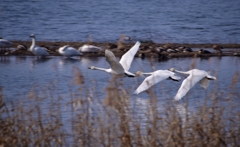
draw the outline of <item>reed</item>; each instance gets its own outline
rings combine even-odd
[[[136,102],[131,96],[131,92],[124,88],[122,79],[114,77],[109,81],[109,85],[104,89],[105,99],[100,99],[95,87],[88,87],[87,83],[84,83],[84,78],[78,68],[74,68],[73,74],[75,78],[73,84],[77,85],[77,90],[69,89],[67,94],[54,96],[54,89],[52,85],[48,85],[40,91],[37,91],[35,87],[29,92],[29,97],[18,102],[10,102],[6,100],[0,90],[0,146],[6,147],[19,146],[113,146],[128,147],[137,146],[135,147],[144,146],[187,146],[191,147],[198,146],[240,146],[240,111],[238,107],[240,96],[235,86],[239,78],[238,72],[234,78],[227,97],[220,97],[222,96],[217,89],[208,93],[202,106],[198,108],[193,112],[190,110],[187,101],[175,103],[173,102],[168,105],[160,106],[156,103],[158,99],[154,92],[150,91],[148,97],[149,105],[140,112],[136,107]],[[92,81],[94,86],[95,81]]]

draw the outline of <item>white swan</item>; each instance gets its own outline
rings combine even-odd
[[[66,45],[64,46],[59,48],[58,51],[60,54],[69,58],[75,56],[79,56],[83,54],[78,51],[76,51],[78,50],[74,48],[69,46],[70,45]]]
[[[173,68],[168,69],[173,72],[184,74],[188,74],[189,76],[184,80],[183,81],[177,93],[174,98],[175,101],[177,101],[179,100],[186,95],[186,94],[196,83],[200,82],[200,85],[205,89],[207,88],[209,84],[209,80],[216,80],[216,77],[212,76],[207,72],[203,70],[195,69],[190,70],[185,72],[176,70]]]
[[[105,50],[105,56],[108,63],[110,64],[111,68],[108,69],[95,67],[94,66],[90,66],[89,69],[96,70],[101,70],[106,72],[109,73],[117,75],[126,75],[130,77],[135,77],[135,74],[132,73],[127,70],[129,70],[134,57],[139,48],[140,44],[140,42],[136,42],[136,44],[128,51],[124,54],[119,62],[116,59],[115,55],[109,50]]]
[[[99,52],[99,51],[103,49],[101,48],[96,46],[90,45],[84,45],[81,47],[79,47],[78,51],[82,52],[86,52],[84,53],[89,52]]]
[[[12,46],[13,44],[13,43],[5,39],[1,38],[0,39],[0,48],[8,48]]]
[[[45,56],[49,56],[49,53],[43,48],[36,45],[36,41],[35,36],[36,35],[32,34],[30,36],[32,39],[32,44],[29,49],[29,51],[31,51],[34,55],[44,57]]]
[[[133,93],[138,94],[148,89],[152,86],[164,80],[169,79],[173,80],[174,81],[180,81],[181,79],[180,77],[176,76],[176,74],[168,70],[158,70],[153,72],[147,73],[143,73],[139,71],[135,73],[137,74],[144,75],[151,75],[144,79],[144,80],[141,84],[135,91],[135,92]]]

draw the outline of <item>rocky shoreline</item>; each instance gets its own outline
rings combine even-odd
[[[166,59],[176,57],[201,57],[222,56],[240,56],[240,44],[217,44],[221,49],[214,49],[214,45],[216,46],[216,44],[181,44],[174,43],[160,44],[154,43],[150,41],[148,42],[142,42],[139,50],[136,55],[136,56],[144,58],[145,57],[152,57],[162,59]],[[77,49],[85,44],[97,46],[103,49],[110,49],[116,56],[120,57],[129,49],[136,43],[134,42],[54,42],[38,41],[37,44],[39,46],[46,47],[48,50],[51,56],[61,56],[57,51],[58,48],[67,45],[71,46]],[[31,41],[11,41],[13,44],[13,48],[16,48],[16,50],[7,51],[5,50],[1,50],[0,53],[1,56],[20,55],[27,55],[31,56],[33,54],[26,49],[31,46]],[[83,56],[92,57],[100,56],[104,56],[104,50],[96,53],[83,53]],[[17,49],[17,45],[22,45],[26,47],[25,49]],[[198,51],[202,48],[202,52]]]

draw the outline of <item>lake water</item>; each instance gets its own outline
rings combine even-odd
[[[51,56],[47,59],[39,59],[33,56],[0,56],[0,86],[3,99],[7,106],[13,110],[19,106],[23,106],[26,110],[19,109],[19,113],[15,111],[10,112],[14,117],[14,114],[29,114],[23,115],[19,119],[28,122],[27,120],[38,116],[38,113],[34,111],[38,107],[41,111],[43,123],[47,123],[50,116],[56,116],[62,120],[64,130],[71,135],[74,135],[74,130],[71,129],[75,118],[79,118],[81,115],[99,116],[104,122],[104,117],[108,121],[107,115],[111,112],[111,118],[118,124],[118,115],[114,113],[116,111],[106,111],[106,108],[112,110],[111,107],[104,107],[103,102],[108,95],[106,90],[112,78],[110,74],[104,72],[87,69],[92,65],[105,68],[109,67],[104,57],[95,57],[90,58],[85,57],[69,59],[59,56]],[[181,116],[182,122],[186,121],[186,113],[191,112],[190,116],[203,106],[205,101],[210,105],[212,94],[216,98],[220,105],[224,107],[225,112],[228,117],[234,117],[226,110],[232,110],[232,105],[229,105],[229,98],[239,113],[239,107],[240,86],[239,77],[237,77],[234,84],[232,84],[235,76],[240,73],[240,57],[211,57],[209,58],[175,58],[162,62],[158,62],[157,59],[147,59],[135,58],[130,69],[131,73],[140,70],[147,72],[160,69],[167,69],[171,67],[181,70],[190,70],[192,67],[211,71],[211,74],[217,77],[217,81],[211,81],[207,90],[204,90],[199,84],[195,85],[183,99],[178,103],[174,105]],[[123,87],[130,96],[129,107],[127,114],[132,116],[133,121],[141,120],[141,127],[146,127],[145,122],[151,114],[152,105],[156,106],[159,112],[164,111],[166,107],[171,109],[173,98],[182,82],[177,82],[166,80],[152,87],[152,91],[155,93],[157,100],[155,104],[152,103],[152,97],[146,92],[136,95],[132,94],[144,79],[144,77],[127,78],[123,79]],[[83,76],[84,84],[75,83],[78,81],[79,73]],[[88,101],[87,106],[80,103],[85,100]],[[183,105],[188,102],[188,112]],[[66,142],[74,142],[70,136]],[[113,94],[111,98],[115,98]],[[1,118],[4,118],[3,113]],[[59,115],[56,111],[61,113]],[[102,125],[98,123],[95,125]]]
[[[38,40],[45,41],[88,41],[90,34],[92,40],[97,42],[108,41],[114,41],[118,40],[121,34],[129,35],[135,40],[151,40],[158,43],[165,43],[169,42],[178,43],[240,43],[240,8],[240,1],[234,0],[209,0],[184,0],[180,1],[172,0],[152,0],[148,1],[142,0],[129,0],[114,1],[108,0],[100,1],[96,0],[88,1],[84,0],[80,1],[49,1],[45,0],[37,1],[30,0],[26,1],[6,0],[2,0],[0,6],[0,36],[9,40],[29,40],[29,34],[36,34]]]
[[[93,97],[95,97],[101,101],[106,97],[106,89],[109,85],[109,81],[111,80],[111,75],[104,72],[88,69],[89,66],[93,65],[99,67],[108,68],[109,66],[104,57],[96,57],[92,58],[82,57],[79,59],[69,59],[58,56],[53,56],[48,59],[38,59],[37,57],[27,56],[0,56],[0,85],[2,89],[3,96],[6,102],[20,102],[31,94],[31,91],[35,91],[37,95],[45,95],[49,100],[49,96],[54,99],[60,96],[64,98],[65,102],[69,101],[72,92],[79,91],[79,85],[76,85],[76,73],[80,72],[84,79],[84,83],[82,86],[84,90],[79,94],[84,95],[91,90]],[[234,89],[231,87],[233,78],[238,73],[240,73],[240,57],[211,57],[206,59],[200,58],[194,60],[191,58],[176,58],[162,62],[153,61],[149,59],[134,58],[130,71],[135,72],[139,70],[146,72],[161,69],[168,69],[172,67],[183,71],[191,69],[193,62],[195,68],[211,71],[211,75],[216,76],[218,80],[214,81],[211,81],[207,90],[205,90],[198,84],[193,88],[190,91],[182,101],[186,101],[187,98],[196,108],[199,101],[203,101],[208,94],[215,91],[220,94],[220,101],[227,97],[232,91],[236,97],[239,95],[240,83],[238,78]],[[164,101],[168,102],[172,101],[173,98],[181,84],[181,82],[177,82],[166,80],[152,87],[153,92],[155,92],[160,102]],[[131,99],[137,100],[142,103],[147,103],[149,96],[147,92],[144,92],[138,95],[133,94],[134,91],[144,79],[144,77],[136,77],[134,78],[124,78],[123,83],[123,87],[131,94]]]

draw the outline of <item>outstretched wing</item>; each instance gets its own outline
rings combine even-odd
[[[154,71],[152,75],[147,77],[135,91],[135,92],[133,93],[138,94],[148,89],[154,85],[168,78],[169,78],[168,72],[167,74],[165,71],[161,71],[159,70],[155,72]]]
[[[115,72],[117,73],[115,74],[124,74],[124,70],[122,66],[116,59],[115,55],[109,50],[105,50],[105,56],[107,61],[110,65],[112,70]]]
[[[198,82],[206,76],[202,74],[199,74],[195,75],[193,74],[195,73],[191,74],[184,80],[183,81],[175,97],[174,98],[175,101],[178,101],[179,100],[186,95],[187,92]]]
[[[204,89],[208,89],[207,88],[209,85],[209,80],[216,80],[216,77],[209,75],[210,74],[206,72],[206,77],[200,80],[200,84]]]
[[[209,80],[206,78],[204,78],[200,80],[200,84],[202,88],[203,86],[204,90],[205,88],[206,90],[209,85]]]
[[[138,50],[141,43],[138,41],[137,41],[135,45],[122,56],[120,61],[119,62],[122,66],[124,69],[128,71],[130,69],[131,65],[132,62],[134,57]]]

